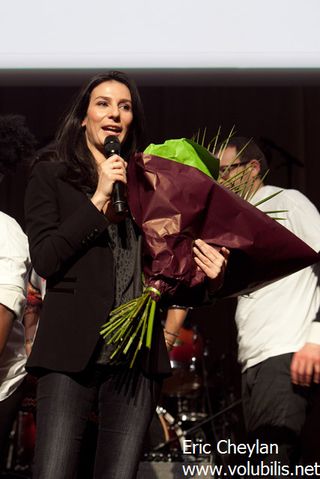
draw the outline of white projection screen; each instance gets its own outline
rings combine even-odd
[[[231,68],[320,68],[320,36],[319,32],[320,0],[159,0],[123,0],[119,1],[101,0],[2,0],[0,10],[0,69],[94,68]]]
[[[0,72],[21,70],[123,69],[132,69],[149,71],[153,69],[198,69],[202,70],[235,69],[318,69],[320,65],[320,36],[319,32],[320,0],[123,0],[119,1],[95,0],[2,0],[0,7]]]

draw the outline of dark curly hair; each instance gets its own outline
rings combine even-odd
[[[0,171],[4,173],[15,170],[17,164],[32,157],[34,154],[37,143],[36,139],[25,124],[26,120],[24,116],[16,114],[12,114],[10,115],[6,115],[0,116]]]
[[[93,191],[97,183],[97,174],[96,163],[86,143],[84,128],[82,127],[82,123],[87,113],[91,94],[95,87],[104,82],[111,81],[116,81],[122,83],[127,86],[131,94],[132,101],[133,119],[127,138],[121,147],[121,155],[127,159],[142,146],[144,131],[144,114],[141,100],[136,86],[132,80],[124,73],[117,71],[99,74],[91,78],[85,86],[81,90],[63,121],[57,133],[55,141],[57,156],[64,165],[65,169],[64,179],[83,191]]]

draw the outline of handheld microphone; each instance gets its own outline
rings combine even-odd
[[[117,214],[125,214],[128,210],[126,199],[126,195],[125,184],[120,181],[116,181],[114,184],[112,194],[112,204],[114,209]],[[104,148],[105,156],[108,158],[114,154],[120,155],[120,151],[121,147],[118,137],[112,135],[105,138],[104,144]]]

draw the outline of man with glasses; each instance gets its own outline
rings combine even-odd
[[[319,263],[271,284],[251,294],[239,297],[235,316],[238,332],[238,358],[242,368],[242,393],[245,422],[250,439],[253,443],[257,439],[264,443],[277,443],[279,447],[278,454],[260,456],[257,460],[269,464],[273,461],[279,461],[283,464],[295,464],[301,459],[300,441],[301,433],[306,420],[307,410],[315,390],[320,382],[320,310]],[[263,211],[283,211],[277,215],[285,218],[281,223],[317,251],[320,251],[320,216],[314,205],[302,194],[295,190],[288,190],[264,184],[263,178],[268,169],[265,156],[255,142],[243,137],[232,137],[225,148],[220,147],[220,177],[228,188],[246,183],[251,203],[255,204],[275,193],[279,193],[258,207]]]

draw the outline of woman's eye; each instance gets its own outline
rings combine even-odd
[[[131,105],[129,104],[122,104],[124,105],[120,105],[119,108],[124,110],[127,111],[131,111],[132,109]]]
[[[106,106],[109,104],[105,101],[100,101],[96,103],[98,104],[96,105],[101,106]]]

